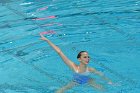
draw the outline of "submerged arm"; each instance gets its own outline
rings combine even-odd
[[[42,40],[46,41],[59,55],[61,57],[65,64],[69,66],[70,68],[74,70],[75,66],[76,66],[75,63],[68,59],[63,53],[59,47],[58,47],[54,44],[48,39],[41,34],[40,35]]]
[[[90,69],[91,72],[96,74],[102,78],[102,79],[106,81],[110,84],[112,84],[112,81],[108,78],[101,72],[96,70],[97,69],[91,68]]]

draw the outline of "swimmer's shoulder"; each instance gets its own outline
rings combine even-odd
[[[78,65],[74,63],[73,66],[72,70],[75,72],[77,72],[78,68]]]
[[[88,71],[91,72],[96,72],[96,69],[91,67],[88,67]]]

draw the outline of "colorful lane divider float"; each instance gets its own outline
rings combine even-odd
[[[46,16],[48,17],[37,18],[31,19],[34,20],[43,20],[56,18],[56,16]]]
[[[49,35],[56,34],[56,32],[52,30],[47,31],[41,32],[40,33],[40,34],[45,35]]]

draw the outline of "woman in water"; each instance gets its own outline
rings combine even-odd
[[[112,84],[112,81],[106,77],[105,78],[104,74],[98,71],[94,68],[88,67],[87,65],[89,62],[90,58],[88,54],[89,53],[85,51],[81,51],[77,56],[77,58],[80,63],[79,65],[76,65],[74,62],[67,58],[61,50],[61,49],[54,44],[47,38],[42,35],[44,34],[40,34],[41,38],[41,40],[43,40],[47,42],[58,54],[62,59],[66,65],[72,69],[75,73],[73,76],[73,78],[72,82],[69,83],[56,91],[56,93],[63,93],[67,90],[72,88],[73,87],[77,85],[83,84],[87,84],[86,83],[95,88],[96,89],[102,90],[103,91],[104,89],[102,85],[101,84],[97,84],[94,79],[90,78],[89,75],[91,73],[97,74],[98,75],[102,77],[102,79],[106,80],[109,83],[107,84]]]

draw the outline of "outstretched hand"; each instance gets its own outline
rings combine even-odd
[[[112,85],[114,83],[111,81],[107,83],[110,85]]]
[[[121,84],[119,83],[108,82],[109,85],[116,86],[121,86]]]
[[[45,36],[40,33],[41,38],[39,39],[44,40],[48,40]]]

